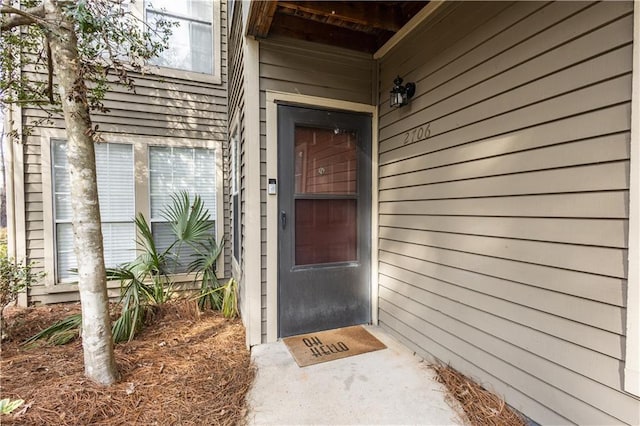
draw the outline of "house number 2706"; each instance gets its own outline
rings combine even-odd
[[[413,129],[405,133],[404,132],[404,137],[403,144],[406,145],[414,143],[428,138],[431,136],[430,123],[427,123],[423,125]]]

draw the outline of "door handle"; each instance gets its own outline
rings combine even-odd
[[[283,209],[280,214],[281,224],[283,231],[286,227],[287,223],[287,216],[285,211]]]

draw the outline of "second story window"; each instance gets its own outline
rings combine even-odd
[[[160,56],[152,60],[152,64],[164,67],[206,74],[215,74],[214,62],[219,59],[214,57],[214,39],[215,35],[214,26],[214,5],[213,0],[145,0],[145,15],[148,22],[161,18],[170,21],[175,21],[178,25],[172,28],[172,34],[169,40],[168,47]]]

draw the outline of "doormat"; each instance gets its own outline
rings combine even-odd
[[[385,345],[367,331],[361,326],[353,326],[307,334],[284,338],[283,340],[298,365],[302,367],[352,356],[383,349],[386,349]]]

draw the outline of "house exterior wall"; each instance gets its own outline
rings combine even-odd
[[[421,356],[447,363],[505,397],[508,403],[542,424],[640,424],[640,400],[623,391],[629,201],[629,171],[633,2],[484,3],[468,2],[460,5],[438,21],[411,34],[380,61],[379,323]],[[388,96],[395,75],[417,84],[417,93],[408,106],[390,110]]]
[[[107,94],[104,104],[111,111],[106,114],[96,112],[92,114],[93,125],[99,125],[99,131],[124,140],[129,136],[134,137],[156,138],[160,141],[169,138],[177,144],[182,140],[215,142],[216,156],[220,155],[226,147],[227,133],[227,35],[226,0],[220,0],[220,37],[221,65],[220,82],[195,81],[188,78],[179,78],[180,72],[172,73],[179,76],[134,75],[136,92],[131,92],[122,87],[115,86]],[[24,186],[23,199],[18,195],[16,199],[25,207],[25,234],[15,236],[24,239],[27,260],[37,262],[37,269],[43,270],[45,263],[45,244],[53,244],[45,238],[45,221],[52,219],[45,217],[43,205],[43,183],[48,181],[43,175],[41,142],[44,134],[64,132],[64,123],[63,119],[55,119],[50,123],[44,123],[34,127],[29,135],[24,137],[23,154],[18,160],[18,168],[23,167]],[[72,285],[33,286],[29,291],[28,298],[29,303],[53,303],[79,300],[77,289]],[[22,122],[26,125],[43,116],[41,110],[30,108],[22,108]],[[224,205],[223,220],[223,232],[227,241],[229,232],[229,214],[228,203],[219,200],[219,204]],[[230,276],[230,247],[224,247],[224,276]],[[225,184],[223,200],[227,198],[228,188]],[[119,283],[110,283],[110,287],[117,287]],[[49,277],[54,272],[47,270]],[[223,176],[224,183],[229,180]]]
[[[244,45],[243,8],[248,6],[242,2],[238,1],[234,5],[230,18],[229,37],[228,35],[230,57],[229,64],[229,89],[228,93],[229,99],[229,132],[236,132],[238,138],[240,158],[239,159],[240,175],[239,190],[240,224],[232,224],[234,233],[237,229],[241,233],[240,242],[240,264],[232,268],[232,273],[239,283],[239,305],[242,316],[246,317],[248,310],[248,296],[246,291],[247,287],[242,272],[245,266],[245,248],[244,244],[245,226],[246,186],[246,169],[245,156],[246,148],[244,107],[245,103],[245,91],[244,78],[245,74],[244,63]]]
[[[292,39],[275,37],[260,41],[259,65],[260,87],[260,173],[261,255],[261,342],[267,342],[267,309],[277,309],[277,306],[268,306],[267,301],[267,139],[266,106],[267,92],[281,92],[320,97],[371,105],[375,105],[377,95],[374,88],[376,77],[376,66],[372,56],[344,49],[300,41]]]

